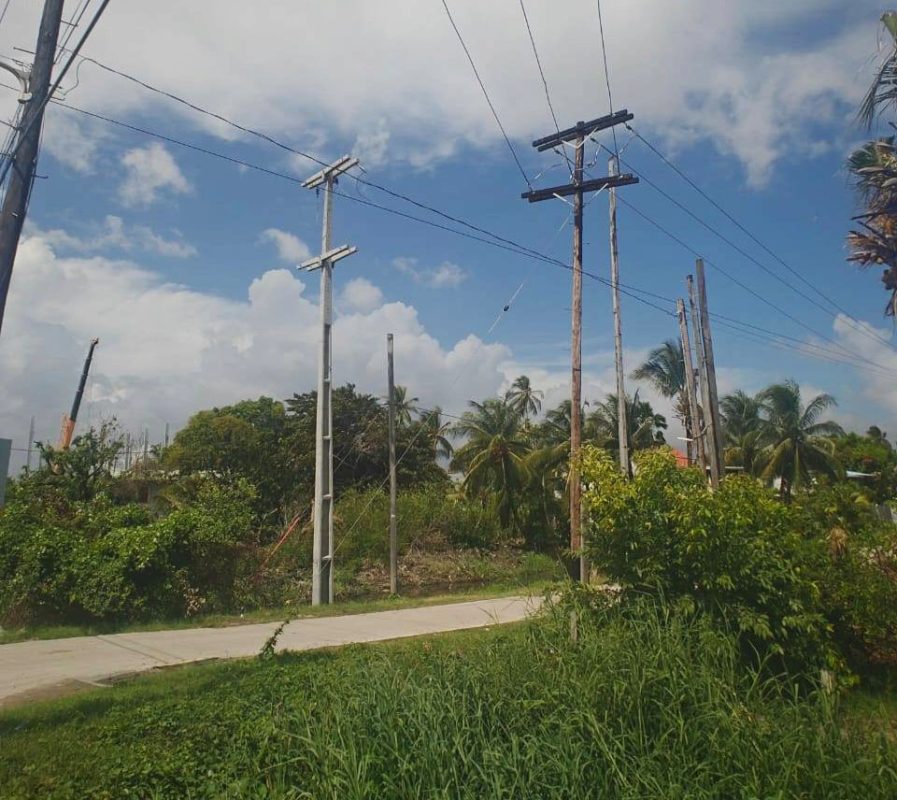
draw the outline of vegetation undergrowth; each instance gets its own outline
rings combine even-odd
[[[897,792],[897,747],[881,730],[845,723],[837,695],[795,690],[793,683],[744,666],[736,634],[724,631],[706,614],[684,614],[653,600],[617,606],[574,599],[553,607],[539,620],[507,628],[187,669],[93,694],[0,714],[0,781],[5,797],[300,798],[422,797],[606,798],[683,798],[784,797],[893,798]],[[578,614],[576,638],[571,639],[570,607]]]

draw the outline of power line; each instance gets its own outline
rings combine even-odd
[[[600,36],[605,80],[609,105],[609,114],[614,112],[610,82],[604,30],[601,4],[601,0],[596,0],[597,6]],[[614,145],[614,152],[617,153],[617,140],[615,128],[612,130]]]
[[[467,222],[434,210],[452,220],[477,231],[481,231],[491,238],[470,233],[359,197],[334,190],[334,194],[353,202],[491,246],[521,256],[570,271],[572,266],[559,259],[554,258]],[[286,173],[274,170],[154,131],[127,123],[53,99],[54,105],[148,136],[297,184],[299,179]],[[674,316],[673,312],[651,300],[656,300],[673,305],[674,299],[622,283],[617,283],[621,292],[632,299],[667,316]],[[814,348],[822,354],[835,355],[819,346],[741,322],[714,312],[711,316],[718,317],[725,322],[752,327],[773,336],[789,339],[804,348]],[[635,211],[683,247],[698,255],[691,247],[632,205],[628,204]],[[595,273],[584,270],[582,275],[613,289],[613,282]],[[706,261],[742,287],[739,281],[713,262]],[[887,368],[874,362],[869,362],[872,367],[890,373]],[[864,368],[862,364],[856,364],[853,359],[843,360],[857,368]],[[748,287],[743,287],[760,299],[765,300]],[[15,87],[0,83],[5,88],[16,91]],[[836,342],[829,340],[836,348],[841,346]],[[422,207],[431,208],[424,204],[416,203]],[[812,352],[804,353],[813,356]]]
[[[738,286],[766,305],[814,335],[830,343],[852,357],[866,362],[882,369],[887,368],[845,347],[830,337],[821,333],[759,293],[741,281],[724,268],[707,258],[703,256],[705,262],[721,273]],[[618,198],[620,202],[624,204],[671,239],[696,257],[702,257],[700,253],[666,228],[624,198]]]
[[[532,188],[531,184],[511,142],[481,78],[471,54],[458,27],[455,22],[446,0],[442,0],[443,5],[450,22],[465,53],[480,87],[511,154],[517,166],[527,185]]]
[[[0,15],[0,26],[2,23],[10,6],[11,0],[6,0],[5,4]]]
[[[708,202],[739,229],[781,265],[836,310],[845,316],[869,337],[896,350],[892,342],[872,332],[868,332],[845,308],[818,288],[814,283],[806,278],[802,273],[792,266],[760,239],[704,190],[680,168],[666,156],[653,144],[632,127],[627,125],[634,135],[639,139],[672,170],[684,180]]]
[[[80,0],[69,21],[64,23],[69,26],[64,39],[57,47],[57,53],[53,63],[55,64],[64,52],[76,29],[79,25],[91,1],[92,0]]]
[[[535,59],[543,86],[545,96],[550,113],[555,126],[556,131],[560,136],[560,130],[558,120],[551,99],[547,82],[538,52],[533,33],[525,7],[524,0],[519,0],[521,10],[527,30]],[[566,152],[565,142],[561,142],[561,150],[569,169],[573,169],[572,164]]]

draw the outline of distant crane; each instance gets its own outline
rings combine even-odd
[[[63,418],[58,450],[67,450],[71,443],[78,414],[85,388],[95,348],[100,339],[94,337],[90,344],[77,390],[75,395],[70,414]]]

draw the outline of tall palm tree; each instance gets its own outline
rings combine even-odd
[[[854,179],[864,209],[854,219],[859,226],[848,234],[847,241],[850,252],[848,259],[864,269],[874,265],[884,266],[882,281],[890,295],[885,310],[885,315],[894,316],[897,311],[897,160],[893,136],[872,141],[859,148],[850,156],[847,167]],[[897,12],[887,12],[880,19],[888,37],[888,51],[859,110],[859,120],[869,129],[883,111],[897,106]]]
[[[627,421],[628,427],[628,441],[630,452],[659,445],[665,442],[662,431],[667,428],[666,418],[654,412],[649,402],[640,400],[637,390],[634,395],[626,398]],[[604,401],[594,404],[594,409],[587,419],[585,434],[586,438],[596,440],[601,446],[614,451],[619,449],[617,396],[609,393]]]
[[[428,430],[428,435],[432,445],[435,458],[440,458],[451,459],[453,452],[453,446],[447,437],[452,426],[442,419],[442,412],[440,407],[436,406],[422,418]]]
[[[784,499],[790,498],[792,491],[811,482],[811,477],[814,472],[836,478],[838,469],[833,456],[834,450],[832,438],[845,433],[837,423],[819,419],[823,412],[836,404],[835,398],[827,394],[818,395],[803,406],[799,384],[790,380],[780,384],[771,385],[759,394],[758,398],[767,416],[768,442],[759,455],[760,476],[771,483],[776,478],[780,479],[780,496]]]
[[[860,107],[859,118],[867,127],[871,126],[883,107],[893,106],[897,105],[897,13],[891,11],[883,14],[881,20],[882,24],[890,38],[889,51]]]
[[[632,379],[648,381],[663,397],[675,398],[674,413],[682,424],[690,441],[696,437],[690,417],[686,384],[686,367],[681,343],[673,340],[667,340],[660,346],[651,351],[646,361],[631,373]]]
[[[766,431],[766,422],[760,415],[761,403],[758,399],[747,394],[740,389],[724,397],[720,401],[720,408],[723,424],[725,443],[724,453],[727,464],[742,467],[746,473],[752,474]]]
[[[885,315],[893,316],[897,310],[897,153],[894,136],[870,142],[857,150],[849,157],[848,166],[863,205],[863,212],[854,217],[857,227],[848,233],[847,242],[850,252],[848,260],[863,268],[874,266],[884,266],[882,281],[890,296],[885,309]]]
[[[518,511],[520,496],[526,486],[528,474],[526,463],[528,448],[521,431],[519,415],[504,400],[490,399],[481,403],[470,401],[471,407],[453,427],[453,433],[466,439],[465,443],[455,451],[451,469],[464,472],[463,488],[466,493],[477,496],[490,491],[497,496],[500,520],[505,527],[518,528]]]
[[[511,387],[506,393],[505,398],[511,408],[523,417],[524,427],[528,428],[530,415],[536,416],[541,410],[541,401],[544,396],[543,392],[532,387],[529,377],[521,374],[513,383]]]
[[[415,405],[420,399],[416,397],[408,397],[407,387],[400,385],[394,386],[396,410],[396,423],[397,427],[407,427],[412,422],[412,414],[416,409]]]

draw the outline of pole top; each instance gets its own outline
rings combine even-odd
[[[311,258],[300,264],[297,268],[312,271],[316,269],[322,268],[325,263],[333,264],[341,259],[353,255],[358,251],[356,246],[342,245],[318,256]]]
[[[360,159],[346,155],[317,172],[302,183],[303,188],[315,188],[326,182],[330,181],[339,175],[358,165]]]

